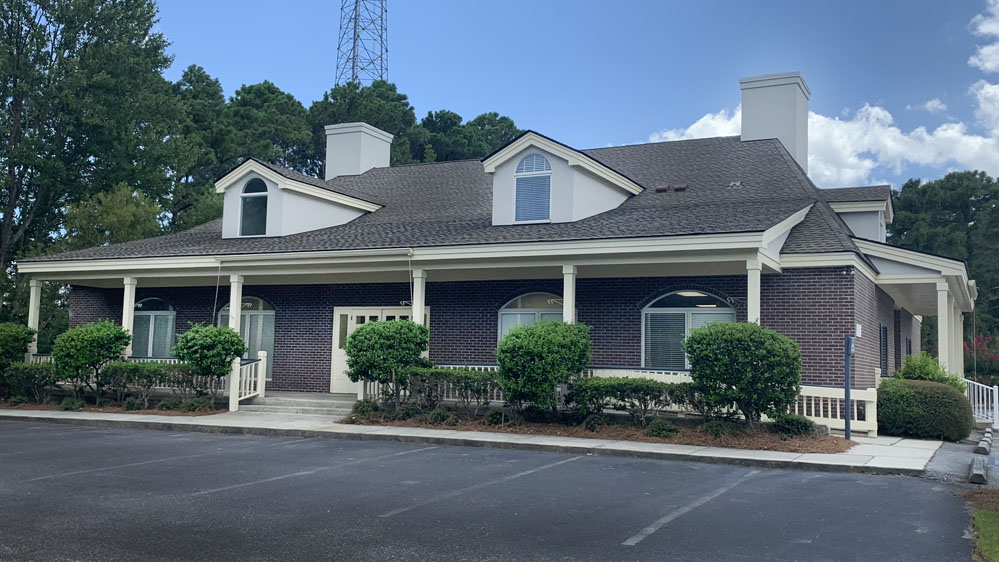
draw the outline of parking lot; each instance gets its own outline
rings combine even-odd
[[[27,422],[0,422],[0,560],[619,560],[928,561],[971,560],[972,544],[967,538],[968,517],[954,490],[934,481],[914,478],[758,469],[733,466],[460,447],[94,428]]]

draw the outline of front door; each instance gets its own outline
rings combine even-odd
[[[333,354],[331,380],[331,393],[358,393],[358,383],[352,382],[346,374],[347,368],[345,346],[347,338],[358,326],[368,322],[378,321],[409,320],[412,314],[412,307],[336,307],[333,312],[334,316],[333,343]],[[429,327],[429,307],[425,309],[424,318],[425,325]]]

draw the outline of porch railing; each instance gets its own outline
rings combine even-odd
[[[989,386],[967,379],[963,379],[967,386],[966,395],[971,404],[975,419],[990,422],[994,428],[999,428],[999,386]]]
[[[806,417],[818,424],[826,426],[833,430],[844,430],[846,415],[844,389],[837,387],[802,386],[798,399],[790,411]],[[851,390],[851,406],[850,410],[851,430],[866,433],[870,436],[877,436],[877,388]],[[642,377],[669,383],[692,382],[689,372],[643,369],[605,368],[587,368],[582,373],[582,377]],[[384,390],[379,384],[363,382],[359,386],[358,399],[378,398]],[[498,370],[497,365],[442,365],[443,368],[467,368],[472,370],[493,372]],[[489,389],[489,401],[501,404],[505,399],[501,388],[494,386]],[[452,401],[458,397],[452,385],[445,385],[441,390],[441,400]],[[685,407],[671,404],[666,410],[685,412]],[[564,404],[565,388],[559,388],[558,397],[559,404]]]
[[[229,378],[229,411],[238,411],[239,403],[256,397],[265,398],[265,393],[267,366],[267,353],[259,350],[257,359],[238,359],[233,362],[233,368]]]

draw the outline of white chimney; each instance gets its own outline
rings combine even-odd
[[[810,95],[810,90],[799,72],[765,75],[739,79],[742,96],[742,118],[741,141],[777,138],[807,174],[808,142],[808,102]]]
[[[326,141],[325,180],[339,176],[348,175],[358,175],[377,167],[388,167],[390,163],[390,149],[393,135],[365,123],[346,123],[325,126]]]

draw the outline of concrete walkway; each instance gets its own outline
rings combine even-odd
[[[921,475],[942,442],[889,437],[854,437],[859,444],[843,454],[811,454],[636,442],[630,441],[404,427],[340,424],[325,417],[244,412],[235,412],[198,417],[25,410],[0,410],[0,420],[34,421],[92,426],[220,433],[385,441],[515,449],[719,463],[770,468],[788,468],[842,472],[862,472],[884,474]]]

